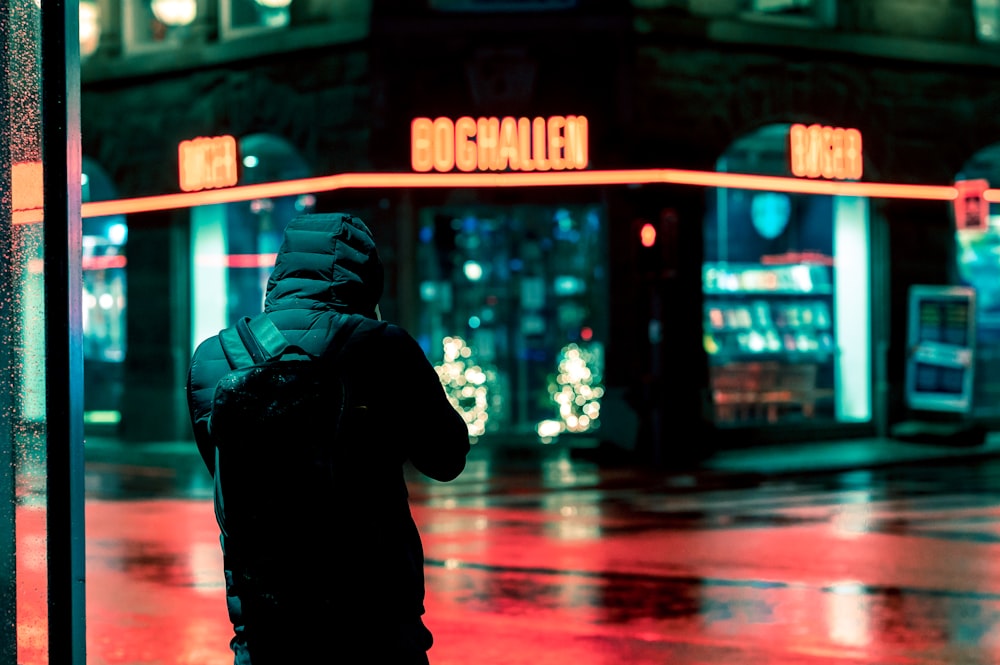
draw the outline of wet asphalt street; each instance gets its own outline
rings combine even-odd
[[[442,485],[411,476],[412,509],[425,538],[428,624],[436,636],[431,665],[757,665],[842,663],[881,664],[996,664],[1000,656],[1000,458],[829,473],[769,477],[751,473],[667,472],[578,460],[560,448],[516,459],[480,448],[459,480]],[[218,542],[208,478],[196,457],[179,445],[114,454],[88,454],[86,487],[88,665],[222,665],[231,663]],[[25,506],[18,539],[34,543],[44,521]],[[30,663],[31,645],[40,635],[21,634],[23,664]]]

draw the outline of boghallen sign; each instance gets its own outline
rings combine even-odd
[[[586,169],[589,163],[588,146],[588,122],[586,116],[570,116],[529,117],[460,117],[454,120],[444,117],[435,118],[417,117],[411,122],[411,165],[415,172],[438,172],[557,171]]]

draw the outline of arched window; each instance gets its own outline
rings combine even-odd
[[[229,325],[239,317],[261,312],[267,280],[286,225],[296,215],[313,211],[316,199],[314,195],[298,195],[196,207],[192,209],[193,286],[192,291],[192,342],[196,343]],[[239,186],[299,179],[313,174],[295,147],[282,137],[262,133],[249,135],[238,140],[240,167]]]
[[[708,188],[704,228],[704,346],[709,358],[716,424],[728,427],[799,423],[865,423],[872,418],[869,237],[867,200],[851,198],[723,188]],[[789,151],[791,124],[772,124],[735,140],[717,161],[717,171],[791,177]]]

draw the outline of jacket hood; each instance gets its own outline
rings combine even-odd
[[[329,309],[376,318],[375,309],[384,288],[384,270],[371,232],[361,219],[345,213],[303,214],[292,219],[285,228],[283,241],[278,251],[274,268],[267,283],[264,306],[265,312],[280,309]]]

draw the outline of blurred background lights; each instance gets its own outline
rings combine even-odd
[[[538,423],[536,427],[536,432],[541,442],[546,444],[551,443],[565,430],[565,425],[561,420],[546,419]]]
[[[109,225],[107,233],[110,242],[117,245],[121,245],[125,243],[127,239],[127,226],[123,223],[117,222]]]
[[[467,279],[471,281],[479,281],[483,276],[484,271],[482,266],[479,262],[470,260],[465,262],[463,266],[463,271]]]
[[[253,155],[245,155],[242,161],[244,167],[249,168],[254,168],[259,164],[259,160],[257,156]]]
[[[425,302],[433,301],[437,297],[438,291],[438,284],[432,281],[422,281],[419,287],[420,299]]]
[[[557,361],[557,372],[549,384],[549,393],[558,410],[558,421],[543,421],[536,425],[536,431],[545,444],[547,439],[564,432],[582,433],[597,429],[600,412],[600,403],[605,391],[601,384],[603,357],[601,344],[594,343],[586,346],[570,343],[560,351]],[[559,432],[555,431],[554,422],[559,424]]]
[[[300,212],[307,211],[316,205],[316,196],[311,194],[305,194],[297,197],[295,203],[295,209]]]
[[[641,227],[640,234],[641,243],[645,248],[653,247],[656,241],[656,228],[650,223],[646,223]]]
[[[450,336],[442,339],[443,359],[435,368],[449,400],[466,422],[471,440],[474,444],[486,431],[492,397],[497,391],[497,375],[494,370],[482,367],[475,361],[473,350],[462,337]]]
[[[180,27],[189,25],[193,22],[197,15],[197,4],[196,0],[152,0],[150,6],[153,13],[157,20],[167,26],[174,27]]]
[[[79,0],[79,31],[80,53],[82,57],[90,56],[97,50],[100,36],[100,8],[94,0]]]

